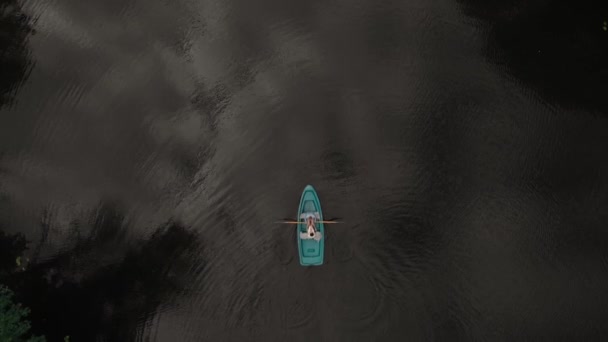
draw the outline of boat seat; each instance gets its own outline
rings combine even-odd
[[[307,232],[301,232],[300,234],[300,238],[304,240],[308,240],[313,239],[317,241],[320,241],[322,238],[322,233],[318,231],[315,234],[315,236],[311,238],[308,234]]]
[[[318,220],[320,220],[320,216],[318,212],[304,212],[306,213],[302,213],[300,216],[301,219],[305,219],[311,215],[315,215],[313,216]]]

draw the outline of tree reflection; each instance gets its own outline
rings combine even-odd
[[[16,90],[26,77],[31,66],[31,62],[26,44],[27,38],[33,31],[30,22],[30,18],[23,14],[17,1],[13,0],[0,0],[0,108],[4,105],[12,102]]]
[[[186,288],[195,252],[200,247],[194,234],[178,223],[171,222],[157,229],[150,239],[127,243],[124,238],[123,215],[112,205],[104,205],[98,212],[90,238],[84,239],[73,248],[46,261],[35,263],[25,271],[12,274],[4,280],[16,293],[17,299],[31,309],[32,329],[34,333],[46,335],[49,340],[60,340],[69,335],[73,340],[92,341],[100,339],[111,341],[133,340],[146,322],[150,320],[163,303],[170,303],[171,297],[177,295]]]
[[[608,77],[608,32],[601,27],[606,19],[600,0],[564,1],[553,1],[537,0],[533,1],[515,0],[486,1],[478,0],[459,0],[464,6],[465,12],[488,23],[490,27],[486,48],[487,57],[495,64],[506,66],[508,71],[527,84],[533,87],[549,100],[567,107],[587,108],[604,112],[608,112],[608,99],[605,95],[605,81]]]

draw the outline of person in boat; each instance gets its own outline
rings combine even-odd
[[[310,215],[306,217],[306,221],[307,231],[305,232],[301,232],[301,238],[304,239],[314,239],[318,241],[321,239],[322,235],[320,231],[317,231],[316,227],[315,222],[314,216]]]

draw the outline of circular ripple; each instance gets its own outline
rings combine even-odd
[[[251,325],[252,329],[256,328],[267,327],[271,322],[271,316],[272,312],[271,301],[268,294],[265,290],[261,289],[255,297],[254,302],[251,309]]]
[[[357,267],[361,269],[351,270],[343,274],[342,279],[337,279],[341,287],[335,293],[333,299],[331,299],[333,311],[338,319],[336,323],[347,326],[350,328],[363,328],[368,326],[378,319],[385,302],[385,291],[375,279],[363,267]]]
[[[309,325],[311,322],[314,314],[313,301],[309,298],[304,295],[299,295],[288,301],[288,305],[286,309],[283,313],[283,323],[284,327],[290,330],[297,329]]]

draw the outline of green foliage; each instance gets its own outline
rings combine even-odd
[[[20,304],[15,304],[13,300],[14,293],[4,286],[0,286],[0,341],[7,342],[44,342],[47,340],[42,336],[34,336],[27,338],[23,336],[29,335],[30,324],[26,317],[29,313],[29,309],[21,306]]]

